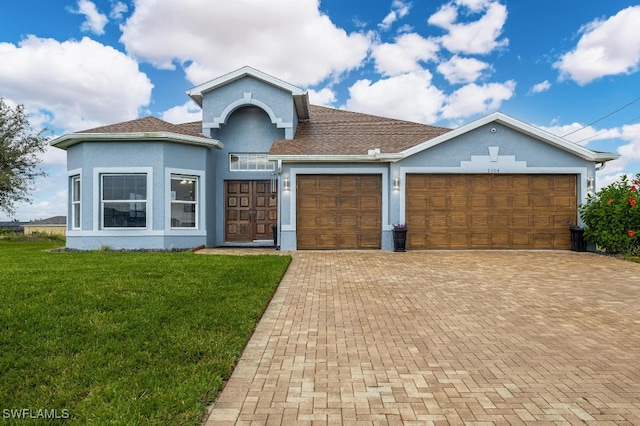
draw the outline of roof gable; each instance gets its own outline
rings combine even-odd
[[[309,104],[307,91],[284,81],[248,66],[246,66],[194,87],[186,92],[201,108],[203,104],[203,94],[211,91],[245,77],[251,77],[271,85],[291,94],[294,100],[296,111],[300,120],[304,120],[309,118]]]
[[[447,133],[425,141],[402,152],[403,158],[413,155],[467,133],[491,123],[499,123],[514,130],[546,143],[589,161],[600,162],[604,162],[620,158],[617,154],[593,151],[589,149],[566,140],[541,129],[499,112],[496,112],[460,127]]]

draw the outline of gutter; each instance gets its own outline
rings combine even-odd
[[[162,141],[173,142],[191,145],[222,149],[225,146],[218,140],[209,138],[192,136],[169,132],[129,132],[127,133],[74,133],[61,136],[50,141],[50,145],[62,149],[66,149],[69,147],[82,142],[107,141]]]

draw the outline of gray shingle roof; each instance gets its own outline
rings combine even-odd
[[[450,129],[384,117],[311,105],[310,110],[310,119],[299,123],[294,140],[275,140],[268,154],[275,155],[366,155],[370,149],[379,148],[381,153],[398,153],[450,131]],[[175,125],[153,117],[148,117],[82,131],[77,133],[136,133],[169,132],[212,140],[200,133],[202,124],[198,121]]]
[[[450,129],[400,120],[312,105],[310,109],[310,120],[299,123],[294,140],[276,140],[268,154],[275,155],[366,155],[369,149],[380,148],[380,153],[398,153],[450,131]]]
[[[80,133],[150,133],[165,132],[179,134],[207,139],[210,139],[198,131],[201,126],[194,126],[194,123],[187,123],[179,125],[172,124],[152,116],[147,117],[95,128],[76,132]]]

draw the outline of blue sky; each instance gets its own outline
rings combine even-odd
[[[151,115],[173,122],[197,121],[199,110],[185,94],[186,90],[246,64],[308,90],[312,103],[454,128],[498,110],[593,149],[622,154],[597,175],[599,187],[617,179],[620,174],[640,172],[640,100],[640,46],[640,4],[627,0],[590,1],[578,0],[454,0],[450,1],[358,0],[233,0],[96,0],[0,0],[0,95],[10,104],[26,104],[35,128],[47,127],[56,135]],[[43,157],[42,167],[49,175],[35,183],[32,204],[19,204],[15,219],[30,220],[66,214],[65,152],[51,147]]]

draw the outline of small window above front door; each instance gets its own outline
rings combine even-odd
[[[267,160],[267,153],[236,153],[234,154],[230,154],[230,171],[271,171],[275,170],[275,162]]]

